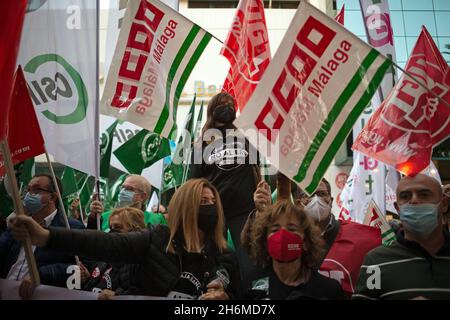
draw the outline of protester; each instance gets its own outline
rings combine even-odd
[[[146,224],[167,224],[166,220],[162,214],[150,212],[146,211],[146,206],[151,194],[151,184],[143,176],[131,174],[127,176],[122,185],[119,193],[119,197],[117,207],[132,207],[143,210]],[[97,215],[101,215],[101,219],[100,223],[102,231],[108,231],[109,227],[108,223],[112,210],[103,212],[104,208],[102,202],[98,200],[93,200],[90,206],[91,213],[88,220],[88,229],[97,229]]]
[[[235,130],[233,123],[236,116],[235,106],[233,97],[227,93],[223,92],[216,95],[210,100],[207,110],[207,119],[202,131],[203,140],[197,142],[194,147],[193,158],[190,170],[191,178],[205,178],[209,181],[218,189],[224,208],[226,225],[230,232],[240,264],[242,274],[244,275],[251,269],[251,263],[246,252],[240,245],[240,235],[249,214],[254,208],[253,194],[260,179],[259,170],[257,166],[257,154],[256,149],[251,148],[247,140]]]
[[[84,255],[89,258],[110,263],[122,263],[139,264],[136,282],[140,291],[145,295],[192,299],[228,299],[239,295],[239,269],[234,253],[229,251],[224,236],[224,216],[219,194],[213,185],[204,179],[191,179],[176,191],[169,204],[170,212],[168,226],[162,225],[151,226],[149,230],[143,232],[117,233],[105,233],[93,230],[78,231],[53,228],[45,229],[28,217],[22,216],[14,218],[11,223],[15,237],[20,241],[29,235],[33,244],[52,250]]]
[[[114,295],[141,294],[137,288],[136,279],[137,270],[139,266],[135,264],[112,264],[101,262],[95,265],[90,273],[82,264],[81,270],[85,275],[86,280],[83,284],[83,290],[97,292],[99,293],[98,299],[103,300],[108,299]],[[143,231],[146,227],[144,221],[144,215],[142,211],[138,209],[130,207],[114,209],[109,218],[109,223],[110,233],[125,233],[137,231]]]
[[[448,231],[443,231],[441,221],[448,205],[448,198],[444,197],[440,183],[433,178],[419,173],[414,177],[404,177],[399,183],[396,190],[397,198],[395,205],[402,222],[402,229],[397,234],[397,239],[389,247],[381,246],[369,252],[365,258],[359,277],[353,298],[358,299],[450,299],[450,236]]]
[[[52,177],[46,174],[36,174],[31,180],[28,185],[27,192],[23,201],[24,209],[28,219],[34,222],[34,224],[46,227],[65,227],[63,213],[58,207],[58,195]],[[26,261],[25,252],[21,243],[13,238],[10,228],[0,236],[0,278],[4,278],[10,280],[23,281],[21,286],[26,286],[31,283],[28,266]],[[62,287],[66,287],[66,281],[69,275],[67,272],[68,267],[76,263],[73,255],[63,252],[56,252],[52,251],[47,248],[34,248],[34,254],[40,278],[42,284],[57,286]],[[75,219],[69,218],[69,224],[71,229],[84,229],[84,225]],[[60,192],[62,192],[62,184],[57,177],[57,181]],[[8,219],[14,219],[15,213]]]
[[[253,271],[245,282],[246,298],[261,299],[289,300],[296,299],[344,299],[344,294],[338,282],[320,275],[314,267],[322,257],[323,245],[318,228],[309,219],[301,207],[295,206],[290,200],[281,200],[266,208],[263,212],[259,212],[254,221],[250,239],[250,255],[254,262],[263,269]]]
[[[449,204],[448,203],[447,209],[444,214],[444,222],[443,220],[445,230],[450,231],[450,184],[443,185],[443,191],[444,197],[446,197]]]

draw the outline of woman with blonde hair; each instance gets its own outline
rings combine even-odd
[[[191,179],[176,191],[169,204],[170,212],[168,226],[162,225],[150,226],[149,230],[141,232],[117,233],[112,234],[89,230],[82,232],[50,228],[46,230],[27,217],[19,217],[11,222],[14,236],[20,240],[29,235],[33,244],[111,263],[115,262],[139,264],[136,278],[139,289],[145,295],[190,299],[228,299],[238,294],[239,275],[238,264],[233,252],[229,251],[224,236],[224,220],[222,206],[218,192],[211,183],[204,179]]]
[[[97,262],[90,273],[82,263],[80,266],[82,274],[83,290],[99,293],[98,298],[100,300],[108,299],[116,295],[127,295],[131,294],[136,295],[141,293],[136,284],[136,276],[139,266],[136,264]],[[145,230],[144,213],[139,209],[131,207],[114,209],[109,218],[109,223],[110,233],[121,233],[136,232]]]
[[[344,299],[343,292],[338,282],[329,278],[320,275],[314,267],[323,256],[323,241],[317,228],[301,207],[295,206],[290,200],[281,200],[256,215],[251,231],[248,244],[251,258],[260,268],[253,271],[245,282],[246,297],[250,299],[273,299],[277,300],[292,299]]]

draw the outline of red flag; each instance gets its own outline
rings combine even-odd
[[[328,253],[319,270],[320,273],[336,280],[341,284],[343,290],[350,295],[354,292],[355,287],[359,274],[360,268],[367,253],[382,244],[380,229],[348,221],[340,221],[340,228],[335,240]]]
[[[337,14],[335,17],[335,21],[336,21],[342,25],[344,25],[344,16],[345,4],[343,4],[341,9]]]
[[[9,115],[8,114],[7,134],[6,134],[13,164],[18,163],[30,158],[41,154],[45,152],[44,145],[44,141],[37,118],[35,113],[35,109],[28,91],[27,84],[21,67],[19,66],[15,75],[14,84]],[[3,156],[0,153],[0,176],[4,173]]]
[[[447,138],[450,134],[450,102],[449,81],[445,78],[450,69],[424,26],[406,66],[406,71],[427,87],[434,95],[407,76],[403,75],[387,98],[372,116],[353,144],[353,149],[394,167],[399,171],[407,175],[415,175],[427,167],[431,159],[432,148]],[[448,103],[447,104],[436,97],[436,95]]]
[[[0,19],[0,142],[6,136],[6,127],[8,110],[11,97],[13,78],[20,41],[20,38],[27,2],[26,0],[16,0],[12,1],[2,1]]]
[[[223,90],[231,94],[235,99],[237,108],[243,110],[264,73],[271,60],[269,41],[264,12],[264,5],[262,0],[240,0],[230,31],[220,53],[229,60],[231,66],[223,87]]]

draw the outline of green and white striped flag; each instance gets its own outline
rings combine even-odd
[[[339,148],[351,131],[354,124],[371,99],[392,62],[384,57],[338,23],[308,3],[302,1],[272,61],[246,107],[234,124],[244,131],[250,142],[284,174],[293,180],[310,195],[314,192]]]
[[[168,138],[176,125],[175,116],[179,98],[190,74],[205,48],[211,39],[211,35],[184,17],[174,10],[158,1],[129,1],[108,75],[101,103],[101,113],[125,120]]]
[[[381,230],[382,244],[385,246],[389,246],[395,239],[396,241],[396,236],[393,230],[373,199],[371,199],[368,205],[365,216],[363,224],[378,228]]]

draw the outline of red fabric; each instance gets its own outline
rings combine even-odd
[[[391,165],[404,174],[413,176],[420,172],[428,166],[431,160],[432,148],[447,138],[450,134],[450,107],[440,100],[434,95],[407,76],[403,75],[388,97],[371,117],[366,125],[354,142],[353,149],[363,153],[384,163]],[[422,31],[407,63],[406,70],[429,89],[450,105],[450,88],[448,78],[449,68],[427,30],[423,27]]]
[[[326,257],[319,270],[320,273],[331,278],[335,279],[340,282],[343,290],[348,294],[352,294],[355,288],[361,266],[367,253],[382,244],[380,229],[348,221],[341,221],[340,228],[337,236]]]
[[[10,149],[13,164],[18,163],[30,158],[41,154],[45,152],[44,145],[44,141],[36,115],[34,106],[30,97],[22,69],[19,67],[15,75],[13,93],[12,95],[10,111],[8,116],[7,135],[8,144]],[[4,174],[3,157],[0,154],[0,175]]]
[[[340,11],[339,11],[335,17],[335,21],[336,21],[342,25],[344,25],[344,19],[345,9],[345,5],[342,5],[342,7]]]
[[[16,64],[16,60],[19,48],[20,38],[27,2],[26,0],[15,0],[13,1],[2,1],[0,15],[0,141],[2,141],[6,134],[6,126],[13,82],[13,77]]]
[[[301,256],[302,252],[303,239],[298,235],[282,228],[280,230],[270,236],[267,241],[267,245],[269,254],[272,258],[279,261],[288,262],[297,259]]]
[[[229,93],[234,97],[238,109],[242,111],[250,98],[258,83],[261,79],[271,59],[269,41],[264,12],[263,0],[240,0],[232,25],[221,51],[222,55],[227,58],[231,66],[223,87],[223,90]]]

